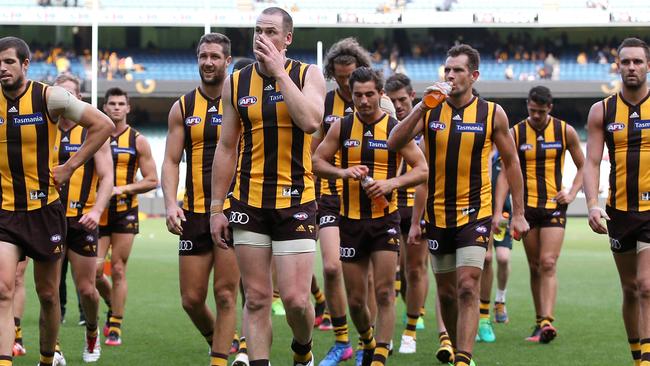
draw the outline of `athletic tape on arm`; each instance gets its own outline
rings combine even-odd
[[[88,105],[75,97],[63,88],[56,86],[51,87],[47,102],[48,110],[51,114],[55,111],[63,110],[61,116],[74,122],[79,122],[85,108]]]

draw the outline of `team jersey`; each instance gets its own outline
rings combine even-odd
[[[324,139],[332,123],[354,112],[354,105],[352,101],[347,101],[339,94],[338,88],[327,93],[325,99],[325,107],[324,116],[322,124],[322,131],[321,135]],[[338,179],[329,179],[327,180],[316,177],[316,189],[318,196],[327,195],[338,195],[342,187],[342,180]],[[340,166],[340,153],[337,152],[332,163],[336,166]]]
[[[209,212],[211,197],[211,179],[212,165],[217,144],[221,132],[222,116],[222,102],[220,97],[212,99],[203,94],[200,88],[196,89],[182,96],[179,100],[184,126],[184,149],[187,163],[186,174],[186,190],[183,201],[183,207],[191,212],[202,213]]]
[[[23,94],[15,99],[11,99],[5,96],[4,92],[0,92],[0,194],[2,198],[0,209],[8,211],[29,211],[39,209],[59,199],[59,195],[55,187],[53,177],[50,169],[58,164],[57,154],[53,151],[57,136],[57,123],[49,116],[46,103],[46,94],[47,86],[39,82],[27,81],[27,87]]]
[[[65,204],[67,217],[77,217],[88,213],[94,206],[96,202],[96,196],[98,184],[98,178],[95,168],[94,158],[90,158],[86,163],[75,170],[67,184],[63,185],[60,192],[62,201]],[[60,129],[55,149],[58,153],[58,159],[60,164],[64,163],[72,157],[79,149],[83,143],[87,134],[87,129],[76,125],[67,131]]]
[[[136,173],[139,167],[138,162],[138,153],[136,147],[136,139],[139,133],[129,125],[125,130],[117,136],[111,136],[110,143],[114,166],[114,186],[122,186],[134,183],[136,178]],[[137,194],[122,194],[111,198],[109,208],[111,212],[123,212],[138,206],[138,201]]]
[[[242,135],[237,165],[235,185],[232,194],[233,198],[252,207],[270,209],[279,209],[298,206],[316,200],[311,158],[311,135],[304,132],[292,120],[277,81],[260,73],[258,63],[254,63],[234,73],[231,77],[231,87],[233,107],[237,109],[240,118]],[[291,79],[299,89],[303,88],[307,71],[310,65],[288,59],[285,65],[285,69]]]
[[[609,196],[607,205],[620,211],[637,212],[650,211],[650,101],[648,100],[650,93],[637,105],[630,105],[620,93],[609,97],[603,101],[604,111],[604,119],[603,124],[605,139],[609,152],[610,167],[609,182]]]
[[[459,109],[446,102],[427,112],[424,119],[424,131],[425,154],[429,164],[428,195],[425,212],[425,220],[437,227],[444,228],[458,227],[490,216],[492,212],[491,184],[489,166],[489,158],[492,145],[492,133],[497,105],[474,96],[469,103]]]
[[[415,187],[410,187],[408,188],[400,188],[397,190],[398,208],[412,208],[414,204],[415,192]],[[401,164],[401,167],[399,175],[404,175],[412,169],[404,159]],[[421,134],[415,137],[416,144],[420,144],[422,138]]]
[[[366,165],[369,169],[368,175],[375,180],[384,180],[393,178],[397,176],[398,168],[401,158],[399,154],[388,150],[387,140],[390,132],[398,124],[397,120],[385,114],[378,120],[370,124],[363,123],[356,113],[341,119],[340,138],[341,168],[345,169],[356,165]],[[346,179],[342,183],[340,215],[352,219],[366,219],[383,217],[397,210],[397,195],[395,191],[391,192],[387,197],[389,205],[383,209],[373,204],[358,180]]]
[[[566,135],[567,123],[554,117],[550,116],[546,126],[540,130],[535,129],[527,119],[520,122],[513,127],[515,143],[518,151],[520,164],[524,182],[524,200],[527,207],[541,208],[553,210],[559,206],[555,198],[558,192],[562,190],[562,181],[565,153],[567,148]]]

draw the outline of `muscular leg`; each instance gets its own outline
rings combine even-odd
[[[375,291],[367,291],[367,304],[370,314],[370,321],[372,326],[374,326],[377,318],[378,311]],[[374,273],[373,266],[372,262],[369,262],[367,281],[368,280],[367,289],[375,289],[374,278]]]
[[[248,352],[250,360],[269,359],[272,333],[270,314],[271,303],[273,295],[273,287],[271,269],[272,256],[270,247],[257,247],[245,245],[235,245],[235,250],[245,292],[246,299],[244,312],[245,326],[244,333],[247,337]]]
[[[640,339],[639,328],[640,321],[639,316],[639,296],[637,282],[637,255],[635,251],[629,251],[624,253],[614,253],[613,256],[618,272],[623,294],[622,311],[622,315],[628,339]]]
[[[505,291],[507,287],[507,284],[511,269],[510,262],[511,254],[511,250],[506,247],[497,247],[495,248],[497,260],[497,290]]]
[[[389,343],[392,337],[395,322],[394,299],[395,295],[393,287],[395,270],[397,265],[397,253],[390,251],[376,251],[371,254],[371,260],[373,264],[375,286],[374,291],[376,295],[377,307],[376,339],[378,343]]]
[[[314,318],[314,309],[309,300],[311,279],[313,274],[314,252],[288,255],[275,255],[274,260],[277,265],[278,286],[281,298],[287,313],[286,319],[292,330],[294,339],[300,344],[304,345],[311,341]]]
[[[214,252],[214,294],[217,311],[212,351],[226,355],[228,355],[232,339],[235,332],[237,317],[237,312],[236,305],[238,286],[240,278],[239,269],[237,265],[237,260],[233,249],[224,250],[214,245],[213,254]]]
[[[565,228],[553,227],[540,228],[539,256],[540,278],[540,295],[541,315],[545,317],[552,317],[554,312],[554,308],[556,300],[558,287],[556,269],[557,261],[559,257],[564,237]]]
[[[128,260],[133,244],[135,235],[128,233],[113,233],[111,237],[112,248],[111,263],[111,275],[113,286],[112,285],[111,302],[113,315],[120,317],[124,316],[124,311],[128,289],[126,273]]]
[[[15,245],[4,242],[0,242],[0,355],[7,356],[11,356],[14,339],[14,318],[13,305],[17,266],[20,255],[19,248]]]
[[[213,252],[209,252],[199,255],[179,256],[179,280],[181,300],[183,308],[188,315],[195,326],[203,336],[207,338],[208,343],[212,343],[211,335],[213,335],[215,320],[214,315],[207,305],[206,302],[210,273],[213,266]]]
[[[107,304],[111,302],[111,285],[107,278],[104,274],[104,268],[103,264],[108,251],[110,245],[111,237],[109,236],[101,236],[98,241],[96,264],[96,275],[95,284],[97,289],[99,293],[102,298]]]
[[[13,309],[14,317],[20,319],[23,317],[24,312],[26,295],[25,286],[24,279],[25,281],[25,273],[29,262],[29,258],[26,258],[24,261],[18,262],[16,273],[15,287],[13,305]]]
[[[78,291],[83,311],[86,317],[87,328],[96,328],[98,319],[99,294],[96,289],[95,282],[96,268],[97,264],[96,257],[88,257],[82,256],[68,249],[68,258],[72,267],[72,271],[74,282]]]
[[[44,262],[34,261],[34,280],[37,294],[40,302],[39,335],[40,353],[53,353],[55,350],[61,318],[58,289],[59,288],[61,259],[51,262]]]
[[[458,306],[456,286],[456,271],[443,273],[437,273],[435,274],[439,303],[440,301],[440,312],[442,323],[446,326],[446,330],[449,334],[451,341],[455,346],[457,343],[457,332]],[[440,328],[440,321],[439,323],[439,330]]]
[[[408,285],[406,292],[406,296],[407,314],[420,314],[420,309],[424,306],[429,283],[429,279],[427,271],[428,248],[425,240],[417,245],[413,245],[403,244],[404,250],[406,266],[406,277]]]
[[[327,306],[330,313],[333,318],[337,318],[346,316],[347,303],[344,289],[342,264],[339,258],[340,239],[338,227],[327,227],[319,230],[319,235],[323,265],[323,275]]]
[[[342,266],[347,296],[350,312],[350,316],[355,326],[359,332],[365,331],[372,326],[374,321],[370,313],[367,302],[369,297],[368,294],[369,290],[368,283],[369,263],[369,258],[365,257],[355,262],[343,262]]]
[[[479,313],[478,305],[479,301],[480,279],[482,271],[480,268],[466,266],[458,267],[456,272],[457,276],[458,315],[457,326],[457,341],[455,344],[458,349],[467,352],[472,352],[478,325]]]
[[[535,228],[530,230],[528,234],[523,238],[524,246],[529,266],[531,291],[535,309],[536,316],[542,316],[542,309],[540,297],[541,278],[540,269],[540,228]]]
[[[480,299],[481,303],[485,305],[487,301],[487,315],[489,319],[489,305],[491,301],[491,292],[493,284],[493,279],[494,277],[492,265],[493,261],[493,240],[494,239],[490,238],[487,250],[480,282]]]
[[[638,289],[639,307],[639,334],[641,339],[650,339],[650,250],[644,249],[637,253],[637,272],[636,276]],[[645,349],[644,356],[647,352]]]

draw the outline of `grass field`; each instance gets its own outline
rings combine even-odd
[[[620,314],[621,293],[617,276],[606,238],[592,233],[584,218],[574,218],[569,220],[564,248],[559,263],[559,291],[556,311],[558,338],[549,345],[528,344],[523,339],[530,334],[534,319],[534,312],[528,285],[528,275],[523,249],[520,243],[515,242],[512,264],[512,274],[508,290],[508,308],[511,321],[508,325],[496,325],[497,342],[493,344],[478,344],[474,350],[475,359],[480,366],[497,365],[632,365]],[[124,322],[123,345],[117,348],[102,347],[101,365],[208,365],[207,346],[181,308],[178,286],[177,240],[167,232],[161,219],[143,220],[129,264],[129,295]],[[411,355],[395,355],[388,359],[391,365],[437,365],[434,355],[437,340],[432,297],[427,302],[426,330],[418,332],[418,353]],[[32,280],[27,278],[27,307],[23,322],[25,344],[29,354],[14,361],[16,365],[35,365],[38,360],[37,330],[38,320],[37,302]],[[83,328],[77,325],[78,315],[74,298],[70,296],[67,319],[60,332],[61,343],[69,365],[82,365]],[[289,348],[291,336],[283,318],[275,316],[274,321],[274,341],[272,359],[273,365],[290,365],[291,355]],[[333,333],[315,331],[314,342],[316,361],[321,359],[333,342]],[[397,323],[394,338],[397,349],[403,326],[401,321],[405,306],[399,299]],[[356,339],[356,331],[351,330],[351,339]],[[72,295],[72,282],[69,278],[68,285]],[[316,271],[320,279],[320,264]],[[354,365],[351,360],[344,365]]]

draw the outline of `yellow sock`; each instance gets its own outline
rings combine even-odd
[[[211,352],[211,359],[210,366],[227,366],[228,362],[228,356],[220,353],[215,352]]]
[[[650,338],[640,339],[641,355],[641,361],[640,365],[643,366],[650,366]]]
[[[54,352],[41,352],[40,355],[39,361],[40,366],[50,366],[53,364],[54,356]]]
[[[121,330],[122,318],[123,317],[114,315],[110,317],[109,322],[109,333],[113,332],[117,333],[118,336],[121,336]]]
[[[321,304],[325,302],[325,296],[323,292],[319,289],[318,289],[313,293],[312,294],[317,304]]]
[[[294,362],[305,364],[309,362],[313,357],[311,350],[312,348],[312,343],[311,339],[307,344],[300,344],[294,339],[292,342],[291,347],[293,354]]]
[[[454,362],[454,366],[469,366],[471,362],[472,355],[470,353],[462,351],[457,351],[455,355]]]
[[[628,339],[628,341],[630,349],[633,359],[635,362],[635,364],[639,364],[640,366],[641,358],[641,348],[640,341],[637,337],[637,339]]]
[[[240,344],[238,353],[247,353],[247,346],[246,339],[245,337],[241,337],[239,340],[239,344]]]
[[[452,345],[448,332],[444,331],[439,333],[439,342],[441,346],[444,345]]]
[[[490,302],[489,300],[485,301],[486,300],[480,300],[480,319],[489,319],[490,317]]]
[[[12,366],[13,362],[12,361],[12,356],[7,355],[7,356],[0,355],[0,366]]]
[[[371,326],[368,330],[361,332],[360,337],[360,338],[363,343],[363,348],[364,350],[368,350],[376,348],[376,342],[373,336],[373,329]]]
[[[420,317],[424,317],[426,315],[426,311],[425,307],[421,307],[420,310]]]
[[[407,324],[405,329],[403,333],[403,335],[409,336],[413,338],[416,338],[416,328],[417,322],[419,318],[419,314],[417,315],[411,314],[407,314]]]
[[[335,337],[336,342],[340,343],[349,344],[349,333],[346,316],[341,317],[332,317],[331,321],[334,329]]]
[[[389,349],[388,351],[389,344],[385,343],[377,343],[373,356],[371,366],[381,366],[385,365],[387,357],[388,357]]]

